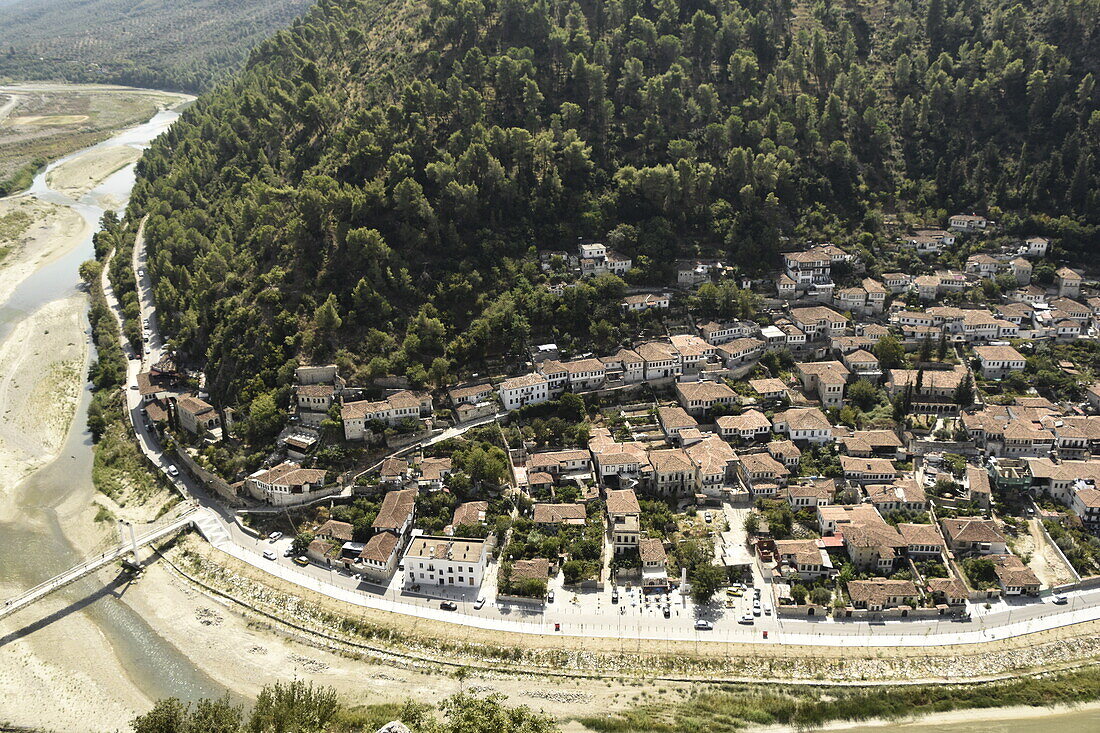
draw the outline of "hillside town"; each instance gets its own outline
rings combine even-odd
[[[199,374],[180,369],[167,355],[138,377],[146,420],[173,442],[186,468],[235,507],[294,510],[294,560],[356,574],[365,584],[429,595],[464,590],[479,602],[547,604],[562,592],[644,593],[668,613],[674,599],[733,609],[743,624],[765,615],[871,618],[968,617],[975,606],[1009,598],[1033,599],[1100,573],[1100,349],[1100,291],[1078,271],[1053,260],[1056,245],[1044,237],[1008,238],[981,215],[949,216],[946,229],[923,228],[899,235],[891,259],[870,261],[859,252],[827,243],[790,249],[770,279],[744,277],[715,259],[681,261],[666,290],[635,289],[622,299],[621,310],[646,318],[640,337],[607,353],[571,353],[552,342],[524,345],[524,358],[454,384],[418,389],[399,375],[351,385],[338,365],[298,366],[278,443],[259,468],[229,476],[218,463],[219,447],[231,440],[235,415],[210,403]],[[559,294],[583,279],[631,272],[631,259],[598,242],[582,242],[576,250],[539,253],[547,289]],[[752,307],[737,318],[711,318],[700,305],[706,292],[723,288]]]

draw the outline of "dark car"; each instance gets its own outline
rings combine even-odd
[[[458,609],[457,603],[450,601],[442,601],[439,607],[443,610],[454,611]]]

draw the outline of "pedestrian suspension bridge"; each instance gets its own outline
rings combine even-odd
[[[129,524],[129,536],[126,540],[102,553],[87,560],[5,602],[0,609],[0,619],[32,604],[54,592],[130,554],[136,554],[138,549],[170,536],[196,522],[198,511],[195,506],[190,506],[180,514],[146,526],[139,532]]]

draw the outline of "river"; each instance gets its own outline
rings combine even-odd
[[[11,521],[0,522],[0,578],[7,586],[30,587],[76,563],[93,549],[77,547],[73,538],[80,530],[74,522],[87,522],[87,511],[80,516],[58,510],[61,505],[87,507],[95,493],[91,478],[92,460],[91,439],[85,427],[90,392],[85,389],[60,457],[35,472],[15,488]],[[0,641],[0,647],[21,638],[33,643],[35,634],[63,632],[75,613],[94,624],[100,638],[136,690],[149,700],[172,695],[188,700],[209,696],[220,696],[225,689],[200,671],[112,592],[105,593],[102,581],[94,575],[59,592],[67,606],[43,618],[28,610],[6,625],[12,631]],[[144,124],[126,130],[107,141],[58,160],[37,175],[28,193],[35,198],[74,209],[96,230],[107,205],[123,209],[135,182],[134,164],[118,170],[77,201],[48,187],[47,174],[56,167],[95,148],[123,145],[143,149],[178,117],[178,112],[165,109]],[[6,336],[21,319],[50,302],[71,297],[80,290],[79,265],[94,256],[91,234],[77,248],[29,275],[0,307],[0,337]],[[66,659],[51,659],[47,662],[65,668]]]

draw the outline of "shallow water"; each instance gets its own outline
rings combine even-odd
[[[95,493],[91,478],[92,456],[90,437],[85,428],[90,392],[86,390],[79,404],[74,423],[60,457],[31,475],[15,490],[15,521],[0,523],[0,578],[6,585],[30,587],[66,569],[93,552],[94,548],[76,547],[66,536],[65,518],[59,515],[58,506],[75,498],[85,506]],[[64,624],[74,609],[85,615],[97,628],[122,665],[131,683],[150,699],[173,696],[188,700],[221,695],[225,690],[196,667],[119,598],[125,588],[106,589],[95,575],[57,593],[69,604],[62,611],[37,621],[32,610],[19,614],[27,625],[15,632],[32,639],[38,629]],[[179,116],[175,111],[161,111],[146,123],[124,131],[109,140],[56,161],[36,176],[28,193],[36,198],[75,209],[96,231],[107,201],[119,202],[123,209],[135,182],[135,165],[129,165],[113,174],[77,201],[49,188],[45,179],[51,169],[94,148],[123,145],[143,149]],[[72,296],[80,286],[79,265],[94,256],[91,233],[77,248],[29,276],[0,307],[0,338],[6,335],[23,317],[50,302]],[[65,668],[65,660],[49,659],[53,663]]]

